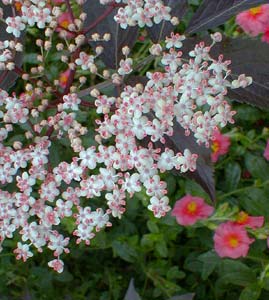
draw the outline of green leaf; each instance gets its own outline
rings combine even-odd
[[[168,271],[166,277],[167,275],[167,279],[171,281],[177,279],[182,279],[187,275],[184,272],[179,270],[178,266],[175,266],[171,267]]]
[[[241,177],[241,168],[239,164],[235,162],[230,162],[232,163],[228,163],[225,169],[225,188],[227,191],[231,191],[237,188],[239,182]]]
[[[251,174],[253,177],[258,178],[264,181],[269,179],[269,165],[264,159],[264,158],[248,153],[247,152],[245,159],[245,163],[248,170]]]
[[[117,241],[113,241],[112,244],[112,246],[114,254],[120,257],[124,260],[130,262],[135,262],[137,257],[138,256],[136,251],[125,242]]]
[[[190,300],[194,299],[195,294],[193,293],[189,293],[187,294],[186,294],[174,296],[168,300]]]
[[[241,194],[240,199],[240,203],[247,212],[253,215],[269,215],[269,207],[268,194],[268,190],[256,188],[251,188],[253,189],[248,189]]]
[[[162,257],[167,257],[168,255],[168,249],[166,243],[164,239],[160,239],[162,240],[159,240],[156,244],[155,248],[158,254]]]
[[[220,257],[217,256],[215,252],[211,250],[199,256],[198,259],[199,260],[203,262],[202,273],[201,275],[203,280],[206,280],[219,264],[221,261]]]
[[[259,298],[261,291],[261,287],[256,283],[255,283],[248,286],[241,292],[239,300],[255,300],[259,299]]]
[[[256,277],[254,271],[250,268],[241,262],[233,260],[224,260],[220,269],[220,277],[218,281],[218,285],[223,286],[221,285],[226,285],[230,284],[242,286],[246,287],[256,281]]]
[[[250,106],[245,106],[239,105],[241,106],[236,107],[236,111],[235,120],[242,120],[250,122],[254,122],[258,121],[261,117],[261,113],[260,110],[254,107]]]
[[[150,232],[155,233],[159,233],[159,229],[157,224],[153,221],[148,220],[150,221],[147,222],[147,226]]]

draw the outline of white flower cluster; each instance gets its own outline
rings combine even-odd
[[[30,1],[22,1],[20,10],[22,14],[18,16],[8,17],[5,20],[7,26],[6,31],[11,34],[13,34],[16,38],[20,37],[21,33],[25,28],[27,24],[31,26],[37,25],[37,28],[44,29],[46,25],[52,21],[52,17],[50,8],[46,6],[46,1],[36,1],[32,0]],[[10,4],[9,2],[5,4]]]
[[[178,34],[172,34],[166,40],[166,49],[159,44],[151,46],[150,53],[160,56],[160,61],[164,67],[164,71],[146,73],[148,80],[145,86],[138,84],[134,86],[126,85],[117,98],[100,93],[97,89],[92,91],[93,103],[78,96],[78,87],[69,82],[69,78],[73,79],[77,70],[86,74],[97,76],[99,66],[95,60],[102,51],[100,47],[94,57],[81,50],[81,38],[77,39],[77,45],[67,42],[70,58],[62,55],[61,62],[68,62],[67,79],[62,92],[45,77],[45,83],[35,79],[25,85],[25,91],[18,96],[14,93],[10,96],[7,91],[0,90],[0,247],[6,238],[12,238],[16,231],[22,236],[14,251],[18,259],[26,260],[32,256],[34,247],[41,252],[45,246],[52,251],[54,258],[47,264],[58,272],[63,272],[63,263],[60,257],[63,253],[68,253],[69,238],[62,235],[59,231],[62,220],[67,217],[73,220],[74,229],[72,234],[76,237],[76,243],[83,242],[88,245],[97,232],[112,225],[111,221],[112,217],[121,218],[128,198],[143,190],[149,199],[148,209],[158,218],[164,216],[170,209],[165,182],[161,180],[159,173],[176,169],[183,173],[195,171],[198,155],[187,149],[181,152],[168,147],[166,141],[174,135],[174,122],[178,122],[185,130],[186,135],[193,133],[198,143],[203,143],[208,146],[215,128],[232,122],[234,113],[225,98],[228,88],[244,87],[251,83],[251,78],[242,75],[231,83],[228,79],[230,61],[224,61],[221,54],[216,61],[210,55],[211,46],[222,39],[219,34],[213,35],[213,43],[209,47],[200,42],[189,54],[188,60],[182,58],[183,53],[179,50],[185,37]],[[124,29],[127,25],[150,26],[161,21],[170,19],[170,9],[157,0],[125,0],[120,2],[126,5],[119,10],[116,19]],[[22,1],[21,16],[6,18],[7,31],[18,37],[26,24],[44,28],[51,20],[50,10],[44,1]],[[122,53],[126,57],[119,62],[119,69],[113,74],[115,80],[120,82],[124,76],[132,72],[133,62],[128,47],[124,47]],[[15,46],[6,41],[0,44],[0,61],[6,65],[10,59],[10,52]],[[85,110],[93,107],[99,117],[95,120],[95,134],[91,131],[93,126],[89,124],[88,119],[81,121],[81,115]],[[51,41],[36,40],[36,44],[44,51],[51,50]],[[43,65],[39,65],[32,73],[43,76]],[[96,143],[88,145],[89,134],[94,135]],[[67,52],[63,44],[58,43],[55,49]],[[110,72],[105,70],[100,77],[106,79],[110,77]],[[58,155],[57,151],[68,148],[67,155]],[[12,184],[12,192],[7,191],[6,185]],[[29,79],[30,74],[23,74],[24,80]],[[80,77],[80,83],[86,82],[85,78]],[[43,63],[43,55],[38,58]],[[102,199],[104,205],[98,205]]]
[[[114,18],[117,23],[120,24],[121,28],[125,29],[129,26],[133,26],[137,25],[140,27],[146,26],[151,27],[154,23],[159,24],[162,20],[171,21],[172,18],[170,14],[171,8],[163,4],[163,1],[159,0],[117,0],[114,2],[126,4],[125,6],[119,8],[117,13]],[[109,3],[109,1],[100,0],[100,4],[105,4]]]

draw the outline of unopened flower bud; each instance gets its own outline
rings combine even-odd
[[[97,89],[94,89],[90,91],[90,95],[93,97],[97,97],[101,94],[100,93]]]
[[[57,45],[56,43],[56,48],[58,51],[62,51],[64,49],[64,45],[62,43],[58,43]]]
[[[161,55],[162,51],[162,48],[160,44],[156,44],[152,45],[149,49],[149,52],[153,55],[157,56]]]
[[[103,35],[103,39],[106,41],[109,41],[111,38],[111,34],[110,33],[106,33]]]
[[[172,17],[171,22],[171,24],[175,26],[179,24],[180,23],[178,18],[176,17]]]
[[[15,141],[13,144],[13,148],[16,150],[18,150],[22,149],[22,143],[19,141]]]
[[[110,72],[108,70],[104,70],[103,72],[103,76],[106,80],[107,79],[110,77]]]
[[[124,46],[122,49],[122,51],[123,55],[128,56],[130,52],[130,48],[128,46]]]
[[[222,34],[220,32],[216,32],[216,33],[210,35],[213,41],[216,42],[221,42],[222,40]]]
[[[103,52],[104,48],[101,46],[97,46],[95,49],[97,55],[99,55]]]
[[[91,35],[91,37],[93,41],[97,41],[100,40],[100,35],[97,33],[95,33]]]
[[[84,76],[80,76],[82,77],[79,77],[79,81],[81,84],[85,84],[87,80],[88,79]]]
[[[37,39],[36,41],[36,45],[39,47],[42,47],[43,45],[43,41],[41,39]]]

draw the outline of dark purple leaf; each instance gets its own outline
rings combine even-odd
[[[215,187],[213,170],[211,160],[211,153],[210,149],[203,146],[199,146],[196,141],[193,135],[185,136],[185,131],[178,123],[174,121],[174,133],[172,137],[166,137],[166,141],[165,146],[166,146],[174,150],[174,152],[183,152],[187,148],[193,153],[198,154],[197,167],[194,172],[188,172],[183,174],[187,177],[196,181],[209,195],[214,202],[215,198]],[[173,171],[173,173],[183,175],[178,171]]]
[[[240,102],[250,104],[265,109],[269,109],[269,45],[258,40],[237,38],[233,39],[225,37],[221,43],[217,43],[211,50],[211,55],[216,59],[220,54],[224,54],[224,59],[232,61],[230,67],[232,71],[231,77],[234,79],[240,74],[244,74],[253,78],[253,83],[246,88],[234,89],[228,91],[228,96],[229,98]],[[183,53],[187,54],[195,45],[202,40],[199,38],[189,38],[184,42]],[[209,46],[211,42],[209,36],[202,38]]]
[[[147,27],[146,29],[152,41],[155,43],[159,42],[159,41],[164,39],[165,37],[170,35],[170,33],[176,28],[168,21],[163,21],[159,24],[155,24],[151,27]],[[171,13],[172,17],[178,17],[179,20],[183,17],[186,12],[187,8],[187,0],[176,0],[178,1],[172,0],[165,0],[163,1],[165,5],[171,7]]]
[[[179,296],[174,296],[168,300],[190,300],[194,299],[195,294],[193,293],[187,293],[189,294],[177,295]]]
[[[141,300],[140,296],[139,295],[136,291],[134,285],[134,280],[133,277],[130,281],[128,289],[124,298],[124,300]]]
[[[224,23],[230,18],[238,13],[251,8],[257,6],[261,4],[267,4],[269,0],[204,0],[192,18],[186,31],[189,33],[193,33],[206,30],[212,28],[214,28]]]
[[[15,82],[18,77],[18,74],[13,71],[9,71],[5,70],[4,71],[0,71],[0,88],[6,90],[8,90]],[[15,39],[13,35],[7,33],[6,30],[6,26],[2,21],[0,24],[0,41],[10,40],[14,40]],[[4,13],[4,17],[2,18],[6,19],[8,16],[12,16],[12,11],[11,6],[7,5],[3,5],[1,1],[0,2],[0,8],[2,8]],[[16,52],[14,60],[16,66],[21,66],[23,58],[23,56],[22,52]],[[23,33],[19,40],[22,44],[24,35]]]
[[[97,1],[88,0],[84,5],[84,10],[87,14],[87,18],[85,21],[85,29],[92,27],[87,33],[87,37],[91,38],[90,37],[93,33],[97,33],[101,35],[101,36],[106,33],[111,33],[111,40],[107,42],[90,42],[90,45],[94,47],[100,45],[104,47],[104,51],[100,57],[107,67],[114,69],[116,69],[120,60],[124,57],[121,50],[124,46],[133,47],[136,41],[138,34],[138,27],[129,27],[125,30],[121,29],[119,25],[114,21],[114,17],[117,12],[118,8],[113,9],[108,5],[102,5]],[[108,14],[107,15],[104,19],[97,23],[97,20],[104,14]],[[96,26],[90,26],[95,24],[96,22]],[[106,12],[110,12],[109,14]]]
[[[223,54],[227,59],[231,59],[232,63],[231,65],[232,73],[231,75],[234,80],[239,74],[245,74],[253,78],[253,83],[246,88],[244,88],[229,90],[228,97],[237,101],[250,104],[262,108],[269,108],[269,45],[258,40],[242,39],[225,39],[220,45],[216,45],[216,51]]]

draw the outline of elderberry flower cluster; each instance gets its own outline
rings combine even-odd
[[[170,209],[166,183],[160,177],[160,173],[176,169],[183,173],[195,171],[198,155],[186,149],[182,152],[176,152],[167,146],[166,142],[174,133],[174,122],[178,122],[185,130],[186,135],[193,134],[199,144],[209,145],[216,127],[223,127],[228,123],[232,123],[234,112],[225,98],[228,88],[243,87],[251,83],[251,78],[241,75],[238,80],[229,81],[229,61],[225,61],[221,54],[216,60],[210,56],[210,50],[222,37],[218,34],[212,35],[213,43],[207,47],[204,43],[197,44],[189,54],[189,59],[183,58],[183,53],[179,50],[185,37],[176,33],[166,38],[165,45],[153,45],[150,51],[159,56],[164,71],[147,72],[147,84],[126,85],[117,97],[105,94],[97,89],[91,89],[91,98],[85,100],[80,95],[80,87],[88,80],[79,75],[86,71],[86,76],[98,76],[102,79],[110,79],[116,85],[124,80],[125,76],[133,71],[133,61],[128,48],[123,48],[124,59],[119,62],[119,67],[113,74],[107,70],[99,71],[96,61],[103,50],[98,46],[87,53],[81,47],[86,39],[82,32],[74,30],[72,36],[57,44],[54,50],[61,55],[61,62],[69,68],[63,73],[68,74],[65,82],[58,80],[50,81],[44,72],[44,62],[48,54],[52,49],[51,40],[57,25],[52,23],[51,11],[43,1],[22,1],[20,19],[6,19],[7,29],[17,37],[24,26],[36,26],[41,29],[48,25],[45,31],[45,40],[37,40],[36,44],[40,48],[39,65],[31,69],[29,74],[21,70],[22,78],[25,82],[25,90],[18,95],[0,89],[0,242],[3,246],[5,239],[14,237],[15,232],[19,234],[20,239],[14,252],[17,258],[25,261],[34,255],[34,248],[41,253],[46,247],[53,252],[54,258],[47,264],[58,272],[62,272],[64,263],[59,257],[64,253],[68,254],[70,238],[61,232],[61,222],[67,218],[73,225],[73,233],[77,243],[89,244],[99,230],[112,226],[112,218],[121,218],[125,211],[126,201],[137,192],[144,191],[148,197],[148,209],[158,218],[164,216]],[[126,24],[150,25],[150,17],[156,23],[167,16],[169,9],[164,7],[161,1],[152,1],[122,1],[127,4],[124,8],[132,11]],[[93,109],[96,113],[95,132],[87,114],[86,120],[81,121],[81,114]],[[137,9],[138,4],[148,13],[147,20],[142,22],[131,9]],[[63,145],[68,155],[54,155],[58,145]],[[109,40],[107,35],[102,38],[96,33],[92,40]],[[81,13],[80,18],[71,17],[76,25],[84,18]],[[86,142],[90,134],[96,138],[90,145]],[[152,14],[151,8],[155,6],[161,8]],[[8,50],[9,42],[3,41],[3,47]],[[101,1],[104,5],[109,1]]]

